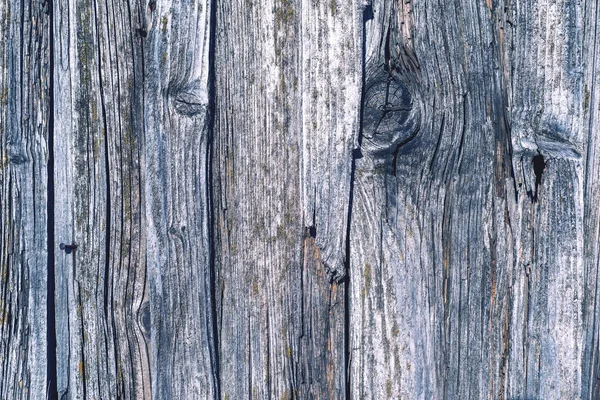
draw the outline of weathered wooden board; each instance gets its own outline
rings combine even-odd
[[[352,152],[357,140],[361,82],[359,5],[352,2],[326,2],[278,0],[258,3],[249,1],[217,2],[215,65],[216,115],[214,134],[214,207],[216,242],[216,258],[221,398],[290,398],[295,397],[336,398],[345,397],[345,380],[344,285],[329,285],[345,276],[346,235]]]
[[[596,5],[564,1],[428,3],[420,2],[375,1],[366,28],[366,58],[362,150],[364,158],[357,160],[351,233],[350,328],[351,398],[594,398],[598,340],[595,322],[598,260],[597,105],[594,89],[598,79],[595,43]]]
[[[216,327],[214,323],[214,301],[210,218],[209,149],[210,132],[209,95],[213,89],[209,86],[212,6],[209,1],[165,1],[156,3],[156,9],[146,19],[147,38],[144,45],[145,78],[144,87],[145,206],[147,226],[147,257],[152,345],[152,398],[219,398]]]
[[[53,110],[54,114],[54,216],[56,303],[56,366],[58,398],[141,398],[150,396],[148,296],[146,270],[146,246],[144,234],[143,195],[141,160],[143,151],[143,71],[141,39],[136,33],[133,20],[146,9],[134,10],[129,4],[120,2],[58,1],[53,4],[54,74]],[[60,242],[66,245],[77,244],[77,249],[59,249]]]
[[[47,197],[48,124],[49,68],[49,21],[41,4],[12,1],[0,1],[0,244],[0,399],[44,399],[47,388],[47,327],[45,323],[48,302],[47,291],[47,270],[48,256],[46,243],[48,226]]]

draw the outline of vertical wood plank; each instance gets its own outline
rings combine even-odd
[[[299,1],[299,23],[297,35],[297,44],[300,55],[298,60],[301,116],[301,156],[302,169],[301,182],[303,215],[302,219],[305,226],[312,226],[316,231],[316,243],[321,251],[321,257],[331,280],[342,281],[345,275],[347,226],[351,185],[352,151],[358,147],[358,140],[361,100],[363,50],[362,7],[358,2],[333,0],[325,1],[311,1]]]
[[[54,74],[55,248],[57,372],[58,398],[141,398],[150,396],[149,337],[143,214],[142,209],[143,184],[141,173],[141,154],[143,142],[143,121],[141,117],[143,69],[140,40],[135,30],[137,16],[145,11],[130,3],[79,1],[54,3]],[[78,245],[74,250],[67,247],[74,244]],[[67,246],[60,250],[59,242]]]
[[[593,5],[536,1],[518,5],[511,2],[423,3],[373,2],[373,19],[366,23],[366,62],[362,149],[365,157],[357,161],[354,208],[351,231],[351,397],[394,398],[591,398],[598,342],[593,312],[597,290],[597,215],[592,204],[596,204],[595,113],[592,109],[596,50],[584,32],[596,24]]]
[[[136,30],[149,11],[147,4],[140,2],[121,2],[108,1],[94,3],[94,22],[97,26],[98,70],[102,104],[99,110],[103,122],[102,131],[105,139],[95,147],[95,154],[99,152],[98,146],[104,146],[107,180],[106,251],[102,297],[97,298],[97,307],[103,311],[106,321],[104,329],[106,354],[108,367],[109,397],[132,398],[150,398],[151,392],[149,305],[146,263],[143,164],[144,143],[143,96],[144,71],[143,42]]]
[[[593,386],[597,385],[593,363],[597,357],[598,343],[595,319],[598,284],[598,168],[595,160],[597,156],[598,104],[594,93],[598,80],[596,33],[598,21],[597,5],[592,3],[550,2],[539,0],[508,9],[508,18],[516,23],[517,27],[507,26],[503,57],[512,61],[503,66],[505,75],[510,79],[508,87],[516,183],[520,189],[516,212],[520,218],[513,219],[512,228],[517,241],[515,284],[519,294],[511,297],[513,309],[522,310],[523,316],[513,313],[513,318],[523,325],[509,325],[510,341],[523,344],[519,350],[516,345],[511,347],[507,367],[509,372],[514,371],[508,380],[508,397],[575,398],[593,398]]]
[[[581,184],[583,199],[584,211],[583,215],[584,293],[582,308],[583,328],[583,356],[581,360],[582,376],[581,380],[582,388],[582,397],[588,399],[598,398],[600,394],[600,359],[599,354],[600,346],[598,317],[598,302],[600,291],[598,268],[600,264],[600,210],[598,206],[600,193],[600,142],[597,132],[597,127],[600,122],[600,94],[596,91],[600,86],[600,47],[598,43],[598,32],[596,28],[600,10],[596,2],[585,2],[579,15],[579,21],[583,20],[583,33],[580,37],[582,44],[579,62],[583,65],[584,79],[582,91],[579,92],[579,107],[582,107],[582,118],[584,122],[584,129],[580,139],[586,144],[586,152],[582,152],[582,165],[585,161],[585,172]],[[590,31],[594,27],[594,34],[585,34]]]
[[[295,397],[340,398],[345,396],[345,294],[343,285],[331,284],[343,280],[345,273],[346,236],[352,152],[357,140],[361,83],[359,6],[352,2],[309,2],[279,0],[259,3],[248,1],[217,2],[217,29],[215,61],[216,108],[214,166],[217,290],[222,398],[263,397],[291,398]]]
[[[231,400],[239,398],[292,398],[294,394],[294,345],[300,333],[292,329],[295,317],[292,312],[299,297],[291,295],[299,288],[301,243],[304,230],[299,222],[301,211],[299,202],[300,132],[298,123],[299,97],[299,79],[297,46],[298,24],[298,4],[291,1],[264,2],[226,1],[217,3],[217,32],[215,58],[216,117],[215,124],[215,181],[216,267],[218,272],[219,348],[222,398]]]
[[[114,348],[109,348],[106,335],[107,319],[100,302],[104,295],[106,274],[106,254],[108,199],[107,157],[104,144],[106,140],[99,70],[99,51],[94,3],[87,1],[69,2],[55,2],[54,11],[55,37],[63,38],[55,44],[55,106],[54,110],[55,204],[55,233],[56,245],[70,246],[76,244],[77,248],[56,249],[55,259],[58,397],[65,398],[107,397],[110,392],[115,393],[116,386],[114,364],[105,362],[114,357]]]
[[[147,225],[147,245],[151,335],[152,341],[152,398],[219,398],[219,385],[213,298],[213,282],[210,217],[209,154],[210,125],[209,102],[212,90],[209,84],[212,8],[210,1],[187,2],[174,0],[156,3],[155,11],[149,6],[142,28],[147,32],[147,38],[143,39],[145,71],[144,92],[145,184],[145,209]]]
[[[15,399],[44,399],[47,389],[47,327],[46,323],[47,301],[47,177],[46,162],[48,155],[47,138],[49,118],[48,110],[49,80],[49,20],[41,4],[25,1],[6,1],[0,2],[0,112],[0,359],[0,397]]]

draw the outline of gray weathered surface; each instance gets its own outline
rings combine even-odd
[[[330,286],[329,280],[343,277],[352,148],[356,143],[359,105],[360,75],[358,7],[351,3],[276,0],[264,2],[217,2],[215,65],[214,190],[215,261],[219,338],[221,393],[223,399],[254,398],[287,398],[311,396],[319,398],[341,398],[345,392],[344,286]],[[308,238],[312,225],[316,239]]]
[[[58,398],[138,398],[150,396],[148,297],[146,281],[146,246],[143,227],[143,196],[141,161],[143,137],[142,90],[141,41],[132,28],[130,5],[120,2],[56,1],[53,8],[54,66],[54,139],[55,245],[57,373]],[[60,242],[67,244],[77,243],[77,249],[69,253],[58,248]]]
[[[208,1],[188,2],[182,1],[158,2],[156,9],[147,20],[148,38],[144,45],[145,79],[144,83],[145,191],[145,200],[147,231],[147,264],[150,293],[152,398],[217,398],[218,394],[216,343],[211,292],[212,277],[209,235],[209,214],[208,155],[209,58],[211,6]]]
[[[518,4],[499,2],[440,3],[379,1],[373,3],[373,19],[366,23],[366,82],[362,148],[365,157],[357,161],[351,233],[350,327],[351,333],[351,397],[386,398],[592,398],[596,379],[597,329],[595,325],[598,257],[596,136],[598,104],[593,90],[598,78],[593,28],[598,22],[595,6],[587,3],[534,1]],[[393,109],[375,130],[372,121],[379,117],[370,105],[373,98],[386,103],[371,78],[386,81],[401,95],[390,96],[388,108]],[[539,152],[547,163],[538,184],[532,160]]]
[[[57,0],[51,4],[0,0],[0,273],[0,398],[45,398],[48,390],[60,398],[374,398],[500,398],[507,399],[598,398],[599,384],[597,311],[599,232],[598,94],[597,3],[566,0],[428,2],[397,0],[351,2],[302,0],[134,1]],[[74,251],[60,250],[59,243],[79,245]],[[51,301],[53,269],[55,308]]]
[[[47,355],[46,334],[47,288],[47,169],[46,164],[48,157],[47,136],[49,119],[48,114],[49,65],[48,20],[41,5],[10,0],[0,2],[0,89],[0,376],[0,399],[45,398]]]

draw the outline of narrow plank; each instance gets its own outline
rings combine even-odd
[[[133,20],[138,13],[127,3],[84,1],[70,2],[54,2],[54,114],[55,250],[57,373],[57,394],[59,398],[147,398],[150,394],[149,342],[148,309],[142,203],[141,154],[143,142],[142,95],[143,72],[140,40],[136,35]],[[59,247],[60,242],[67,246],[76,244],[78,248]]]
[[[212,7],[209,1],[188,2],[174,0],[148,3],[140,32],[144,50],[144,102],[142,111],[144,120],[144,175],[147,260],[149,285],[151,348],[152,398],[191,398],[206,399],[219,397],[218,363],[215,332],[212,256],[211,243],[209,157],[210,125],[209,100],[213,90],[209,86]]]
[[[106,335],[107,320],[103,307],[98,307],[105,290],[107,223],[107,161],[104,143],[106,139],[102,109],[103,102],[100,85],[97,33],[94,3],[86,1],[69,2],[63,1],[54,3],[53,15],[54,37],[62,38],[54,44],[54,96],[55,224],[54,231],[56,244],[55,255],[57,362],[57,389],[59,398],[108,397],[109,393],[114,393],[116,373],[113,369],[114,363],[107,363],[114,355],[114,349],[107,347]],[[110,383],[105,381],[110,375],[114,378]],[[76,250],[65,246],[77,245]],[[63,243],[62,251],[58,246]]]
[[[352,154],[357,138],[360,103],[361,67],[361,31],[359,5],[353,3],[276,0],[259,3],[248,1],[217,2],[215,66],[216,103],[214,162],[215,267],[217,271],[217,301],[222,399],[309,396],[317,398],[345,398],[345,288],[340,284],[345,276],[346,238]]]
[[[43,6],[37,3],[7,0],[0,2],[0,111],[0,266],[0,397],[8,399],[44,399],[48,388],[47,360],[47,261],[47,174],[49,110],[49,19]]]
[[[95,3],[95,22],[97,33],[99,86],[103,103],[99,110],[103,123],[104,141],[97,146],[104,146],[107,179],[106,254],[102,297],[97,297],[96,306],[103,311],[107,322],[104,329],[106,354],[109,376],[105,380],[109,386],[108,397],[127,398],[151,398],[150,341],[148,282],[146,268],[143,166],[144,141],[143,98],[144,66],[143,43],[136,31],[138,21],[150,11],[146,3],[110,1]],[[96,147],[94,155],[100,151]]]
[[[358,147],[358,137],[360,121],[363,51],[362,6],[356,2],[333,0],[320,2],[311,0],[299,2],[297,50],[300,54],[298,62],[301,103],[301,160],[302,164],[301,187],[303,214],[302,219],[305,226],[313,226],[316,230],[316,243],[320,249],[320,254],[331,280],[342,281],[346,273],[346,240],[351,184],[352,151]]]
[[[511,318],[519,323],[510,326],[510,341],[522,346],[513,345],[508,355],[507,397],[572,398],[594,398],[594,388],[597,384],[596,362],[598,349],[598,329],[596,325],[598,278],[598,190],[597,141],[598,101],[594,93],[598,81],[597,26],[597,5],[592,3],[550,2],[539,0],[509,9],[507,17],[519,28],[505,29],[504,57],[514,61],[504,67],[510,101],[510,117],[516,182],[520,189],[517,208],[511,226],[521,251],[515,253],[516,268],[514,285],[518,290],[511,300],[513,312]]]

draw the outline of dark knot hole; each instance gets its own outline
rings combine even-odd
[[[536,186],[540,184],[541,184],[542,175],[546,166],[546,164],[544,158],[541,154],[537,154],[539,155],[534,156],[532,161],[533,165],[534,172],[536,177]]]

